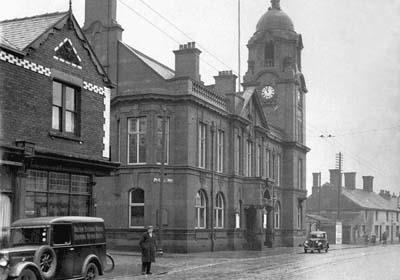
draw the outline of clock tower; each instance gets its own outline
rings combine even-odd
[[[269,124],[279,129],[284,132],[284,141],[295,142],[305,145],[305,94],[307,91],[303,74],[301,72],[302,67],[301,62],[301,52],[303,48],[302,39],[301,35],[295,32],[293,22],[286,13],[282,11],[279,0],[271,0],[271,6],[268,10],[259,20],[256,27],[256,31],[247,44],[249,50],[248,69],[244,77],[244,87],[251,86],[257,86],[257,93],[261,97],[263,109]]]
[[[278,163],[282,169],[281,182],[272,179],[277,199],[281,203],[282,215],[280,229],[284,230],[279,235],[284,245],[294,246],[300,243],[305,234],[304,219],[304,201],[306,197],[306,154],[309,150],[305,145],[305,118],[306,102],[305,98],[307,90],[302,70],[301,52],[303,48],[302,38],[300,34],[296,33],[292,20],[281,8],[279,0],[272,0],[271,5],[257,23],[256,31],[247,44],[249,52],[248,63],[248,69],[244,77],[243,87],[255,87],[267,122],[270,128],[271,139],[279,139],[282,162]]]

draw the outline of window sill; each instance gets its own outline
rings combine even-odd
[[[82,138],[71,133],[60,132],[58,131],[52,130],[49,132],[49,136],[52,138],[58,138],[62,139],[67,140],[78,142],[81,144],[83,143]]]

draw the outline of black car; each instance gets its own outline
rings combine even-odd
[[[329,243],[328,241],[326,232],[322,231],[313,231],[312,233],[311,231],[307,239],[304,243],[303,245],[304,249],[304,251],[306,254],[309,250],[311,252],[318,251],[319,253],[323,250],[328,253],[329,248]]]
[[[65,217],[48,217],[24,219],[14,222],[11,227],[10,236],[10,247],[5,249],[0,250],[0,280],[13,279],[35,280],[40,279],[97,279],[99,275],[103,274],[105,266],[107,262],[106,247],[106,239],[103,219],[90,217],[77,217],[67,216]]]

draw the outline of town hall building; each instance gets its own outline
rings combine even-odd
[[[306,155],[309,150],[306,145],[305,122],[307,87],[302,73],[301,52],[303,48],[301,35],[296,32],[292,21],[281,8],[278,0],[271,1],[271,6],[259,20],[254,34],[248,42],[248,68],[243,80],[243,93],[235,87],[237,78],[231,71],[219,71],[214,85],[205,85],[200,76],[200,51],[192,41],[174,50],[176,69],[172,69],[122,41],[123,28],[116,21],[116,0],[86,0],[85,33],[113,84],[111,95],[111,160],[121,164],[113,176],[101,178],[96,185],[97,216],[104,217],[111,246],[117,248],[137,248],[139,239],[147,225],[153,225],[161,242],[160,246],[166,251],[185,252],[234,249],[262,249],[274,246],[298,246],[305,238],[304,213],[306,194]]]

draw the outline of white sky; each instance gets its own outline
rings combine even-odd
[[[307,145],[313,150],[308,154],[307,167],[307,188],[311,191],[311,173],[322,171],[322,182],[329,181],[329,169],[335,167],[335,154],[340,151],[344,153],[344,171],[357,171],[357,186],[362,187],[362,175],[375,175],[374,188],[377,192],[383,188],[400,193],[400,0],[281,0],[282,9],[292,18],[297,32],[302,34],[304,42],[303,61],[303,69],[309,91],[307,95]],[[193,40],[224,62],[226,66],[204,51],[202,52],[201,75],[206,84],[211,83],[218,70],[237,69],[237,0],[144,0],[190,36],[190,40],[176,30],[149,9],[139,0],[118,0],[118,12],[117,19],[124,29],[123,40],[132,46],[173,68],[174,58],[172,51],[179,45],[119,2],[126,3],[180,43],[184,43]],[[1,0],[0,20],[58,11],[68,10],[68,0]],[[242,74],[246,71],[247,51],[246,44],[255,30],[255,25],[270,4],[268,0],[241,0],[242,4]],[[74,14],[82,26],[84,19],[84,0],[73,0]],[[320,134],[333,134],[334,138],[319,138]]]

